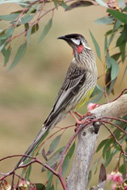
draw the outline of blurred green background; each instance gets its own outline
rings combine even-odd
[[[49,16],[44,17],[40,22],[40,28],[37,34],[33,35],[31,39],[31,43],[28,48],[25,56],[21,62],[10,72],[7,71],[9,64],[7,67],[3,67],[3,58],[1,54],[0,57],[0,108],[0,158],[10,155],[17,154],[23,154],[40,129],[43,122],[46,118],[52,107],[55,98],[63,80],[67,69],[73,57],[71,48],[63,41],[56,39],[60,36],[71,33],[80,33],[85,36],[93,50],[95,52],[93,44],[89,34],[89,29],[93,33],[101,48],[103,56],[104,33],[111,27],[109,26],[95,24],[94,20],[106,15],[105,8],[97,6],[92,6],[87,8],[77,8],[71,11],[66,12],[61,8],[55,11],[52,28],[42,42],[38,43],[38,38],[42,31],[44,26],[49,18]],[[9,172],[15,165],[17,158],[14,159],[8,160],[0,163],[0,172]],[[0,14],[8,14],[8,13],[19,9],[19,6],[12,4],[8,4],[0,6]],[[41,175],[39,166],[36,166],[35,170],[32,174],[32,182],[39,182],[44,181],[43,173]],[[121,90],[125,88],[125,79],[121,86],[119,81],[123,73],[122,65],[121,70],[120,77],[115,87],[115,97],[119,94]],[[74,124],[74,120],[69,116],[57,125],[62,127]],[[14,53],[24,40],[24,38],[20,38],[12,43]],[[99,74],[99,76],[105,73],[102,63],[96,58]],[[73,129],[66,131],[66,136],[62,139],[61,144],[66,142],[74,131]],[[104,128],[100,130],[100,135],[98,142],[107,136],[108,132]],[[97,82],[102,87],[104,83],[103,77]],[[6,27],[5,23],[1,23],[0,28]],[[85,106],[79,111],[84,112],[86,111]],[[107,168],[111,173],[113,165]],[[99,156],[95,155],[94,160]],[[95,179],[99,179],[97,175]],[[92,180],[93,185],[95,181]],[[11,65],[12,58],[10,62]]]

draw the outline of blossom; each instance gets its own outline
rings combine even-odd
[[[87,110],[90,111],[91,111],[97,107],[99,107],[99,104],[91,103],[90,102],[87,106]]]
[[[123,178],[121,173],[120,172],[114,173],[116,172],[111,172],[110,176],[109,174],[107,179],[117,183],[121,183],[120,184],[123,182]]]

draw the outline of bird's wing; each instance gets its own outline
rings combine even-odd
[[[58,94],[57,98],[55,102],[52,110],[48,117],[44,123],[46,125],[47,125],[63,110],[64,110],[71,101],[76,94],[77,94],[84,83],[84,82],[86,78],[86,73],[84,69],[80,68],[75,65],[70,65],[69,70],[68,68],[67,74],[65,78],[64,82]]]

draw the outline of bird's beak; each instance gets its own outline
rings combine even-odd
[[[67,41],[65,42],[70,42],[71,41],[70,38],[65,37],[67,36],[60,36],[62,37],[58,37],[57,39],[61,39]]]

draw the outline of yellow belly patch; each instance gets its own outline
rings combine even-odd
[[[76,109],[78,109],[86,103],[89,99],[94,89],[95,88],[91,89],[88,93],[87,91],[81,99],[80,102],[76,105]]]

